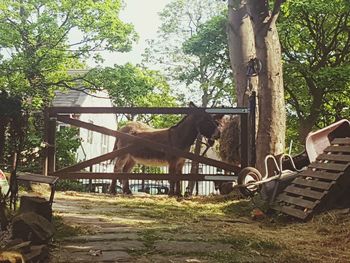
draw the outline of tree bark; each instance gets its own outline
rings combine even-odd
[[[252,24],[249,16],[247,12],[247,7],[245,1],[229,0],[228,3],[228,37],[230,60],[231,66],[234,74],[237,96],[237,107],[247,106],[248,101],[246,92],[248,79],[246,74],[247,68],[247,64],[249,60],[256,57],[254,33]],[[257,91],[257,78],[252,78],[251,81],[254,90]]]
[[[231,65],[234,75],[237,99],[237,107],[248,107],[248,84],[247,67],[249,60],[256,58],[255,38],[252,21],[248,13],[246,0],[228,0],[228,27],[227,31],[230,60]],[[236,162],[240,162],[240,157],[238,161],[236,156],[240,156],[240,145],[231,145],[232,153],[228,154],[223,152],[220,156],[226,156],[230,159],[223,160],[237,164]],[[223,137],[221,143],[225,141],[238,142],[240,141],[239,136],[240,132],[236,130],[232,130],[227,132],[223,132]],[[250,77],[250,87],[258,94],[258,77]],[[230,124],[225,127],[225,129],[237,129],[237,125]],[[256,115],[257,120],[259,115],[257,106]],[[256,125],[256,131],[257,129],[258,121],[255,121]],[[234,117],[231,122],[237,121]],[[224,138],[227,134],[229,137]]]
[[[311,132],[316,123],[318,118],[319,118],[320,112],[319,110],[315,109],[311,109],[311,113],[304,119],[299,120],[299,130],[298,128],[299,136],[299,141],[303,143],[304,144],[306,140],[307,135]]]
[[[264,157],[269,154],[277,155],[284,152],[285,142],[285,132],[286,126],[285,121],[286,115],[284,99],[284,94],[281,57],[281,49],[277,29],[275,24],[278,13],[270,12],[269,9],[268,1],[254,0],[248,0],[248,11],[252,17],[255,38],[256,52],[257,57],[262,63],[262,70],[259,75],[259,93],[258,97],[259,103],[259,122],[257,136],[257,168],[262,172],[264,165]],[[276,0],[275,5],[279,1]]]
[[[258,82],[258,107],[257,148],[257,167],[260,171],[264,171],[264,160],[266,155],[270,154],[277,155],[284,152],[285,134],[285,112],[284,95],[280,44],[276,27],[276,20],[283,0],[275,0],[272,12],[269,9],[269,0],[229,0],[229,32],[228,30],[231,65],[234,69],[237,92],[237,98],[238,106],[245,106],[245,93],[247,84],[246,67],[248,60],[256,56],[262,63],[262,69],[259,75]]]
[[[311,132],[313,127],[314,127],[320,114],[320,109],[322,105],[324,92],[321,88],[317,87],[317,84],[311,79],[313,78],[308,77],[304,77],[309,88],[311,95],[312,103],[310,109],[310,114],[304,118],[300,119],[299,124],[299,141],[305,144],[305,140],[309,132]]]

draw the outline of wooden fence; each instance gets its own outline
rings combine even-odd
[[[246,108],[156,108],[135,107],[133,108],[117,107],[52,107],[47,109],[45,117],[46,133],[45,135],[47,148],[44,163],[44,174],[58,176],[63,179],[131,179],[164,180],[188,180],[195,181],[214,180],[213,174],[155,174],[135,173],[91,172],[83,171],[83,169],[104,161],[110,160],[126,153],[136,146],[130,146],[107,153],[102,155],[56,171],[55,167],[56,143],[56,127],[57,121],[93,131],[99,133],[120,138],[124,138],[154,149],[177,156],[186,158],[196,162],[205,164],[219,168],[227,172],[237,174],[244,167],[249,166],[253,166],[255,162],[255,96],[250,97],[250,106]],[[161,144],[100,126],[85,122],[72,117],[71,114],[176,114],[189,114],[203,110],[211,114],[232,114],[240,116],[241,130],[241,167],[233,166],[223,162],[194,154],[166,145]],[[227,181],[230,178],[225,177]]]

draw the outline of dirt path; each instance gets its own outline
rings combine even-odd
[[[252,209],[252,203],[247,201],[240,201],[212,198],[184,200],[157,196],[147,197],[114,197],[103,195],[95,195],[71,192],[57,193],[54,204],[55,222],[57,231],[51,252],[51,263],[99,262],[170,263],[202,262],[207,263],[256,262],[350,262],[350,221],[349,214],[329,213],[319,216],[307,223],[291,222],[275,222],[276,218],[266,218],[261,221],[254,221],[249,216]]]
[[[58,237],[55,247],[53,250],[51,263],[76,262],[187,262],[214,262],[207,259],[203,259],[200,254],[206,255],[209,251],[218,252],[226,249],[230,249],[231,245],[218,242],[214,242],[198,241],[198,235],[190,233],[184,236],[183,234],[177,235],[176,231],[177,225],[163,225],[163,222],[155,220],[155,214],[150,213],[144,208],[133,209],[132,214],[129,209],[111,205],[107,203],[99,206],[99,202],[94,203],[91,197],[86,198],[86,195],[74,194],[74,199],[69,195],[60,194],[56,199],[53,207],[56,216],[62,220],[61,224],[65,226],[70,231],[76,232],[74,236],[67,236],[65,233],[62,238]],[[58,233],[59,237],[62,233]]]

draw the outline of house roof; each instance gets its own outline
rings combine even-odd
[[[53,101],[52,102],[52,106],[55,107],[68,107],[81,106],[86,99],[89,95],[88,94],[78,90],[67,90],[65,91],[55,91],[55,96]],[[68,70],[68,75],[78,75],[87,73],[90,70],[86,69],[72,69]]]
[[[89,95],[83,92],[76,90],[70,90],[66,91],[56,91],[54,100],[52,102],[52,106],[57,107],[70,107],[81,106],[83,102]]]

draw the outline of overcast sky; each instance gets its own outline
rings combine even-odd
[[[118,53],[100,52],[105,60],[103,66],[112,66],[115,64],[125,64],[126,62],[130,62],[136,64],[141,62],[141,55],[146,47],[146,39],[152,39],[156,37],[156,33],[160,23],[158,12],[162,10],[167,3],[171,2],[171,0],[125,0],[126,8],[120,12],[120,18],[125,22],[132,23],[134,26],[136,31],[139,35],[139,39],[138,43],[134,44],[131,52],[125,53]],[[95,65],[92,60],[88,61],[90,67]]]

